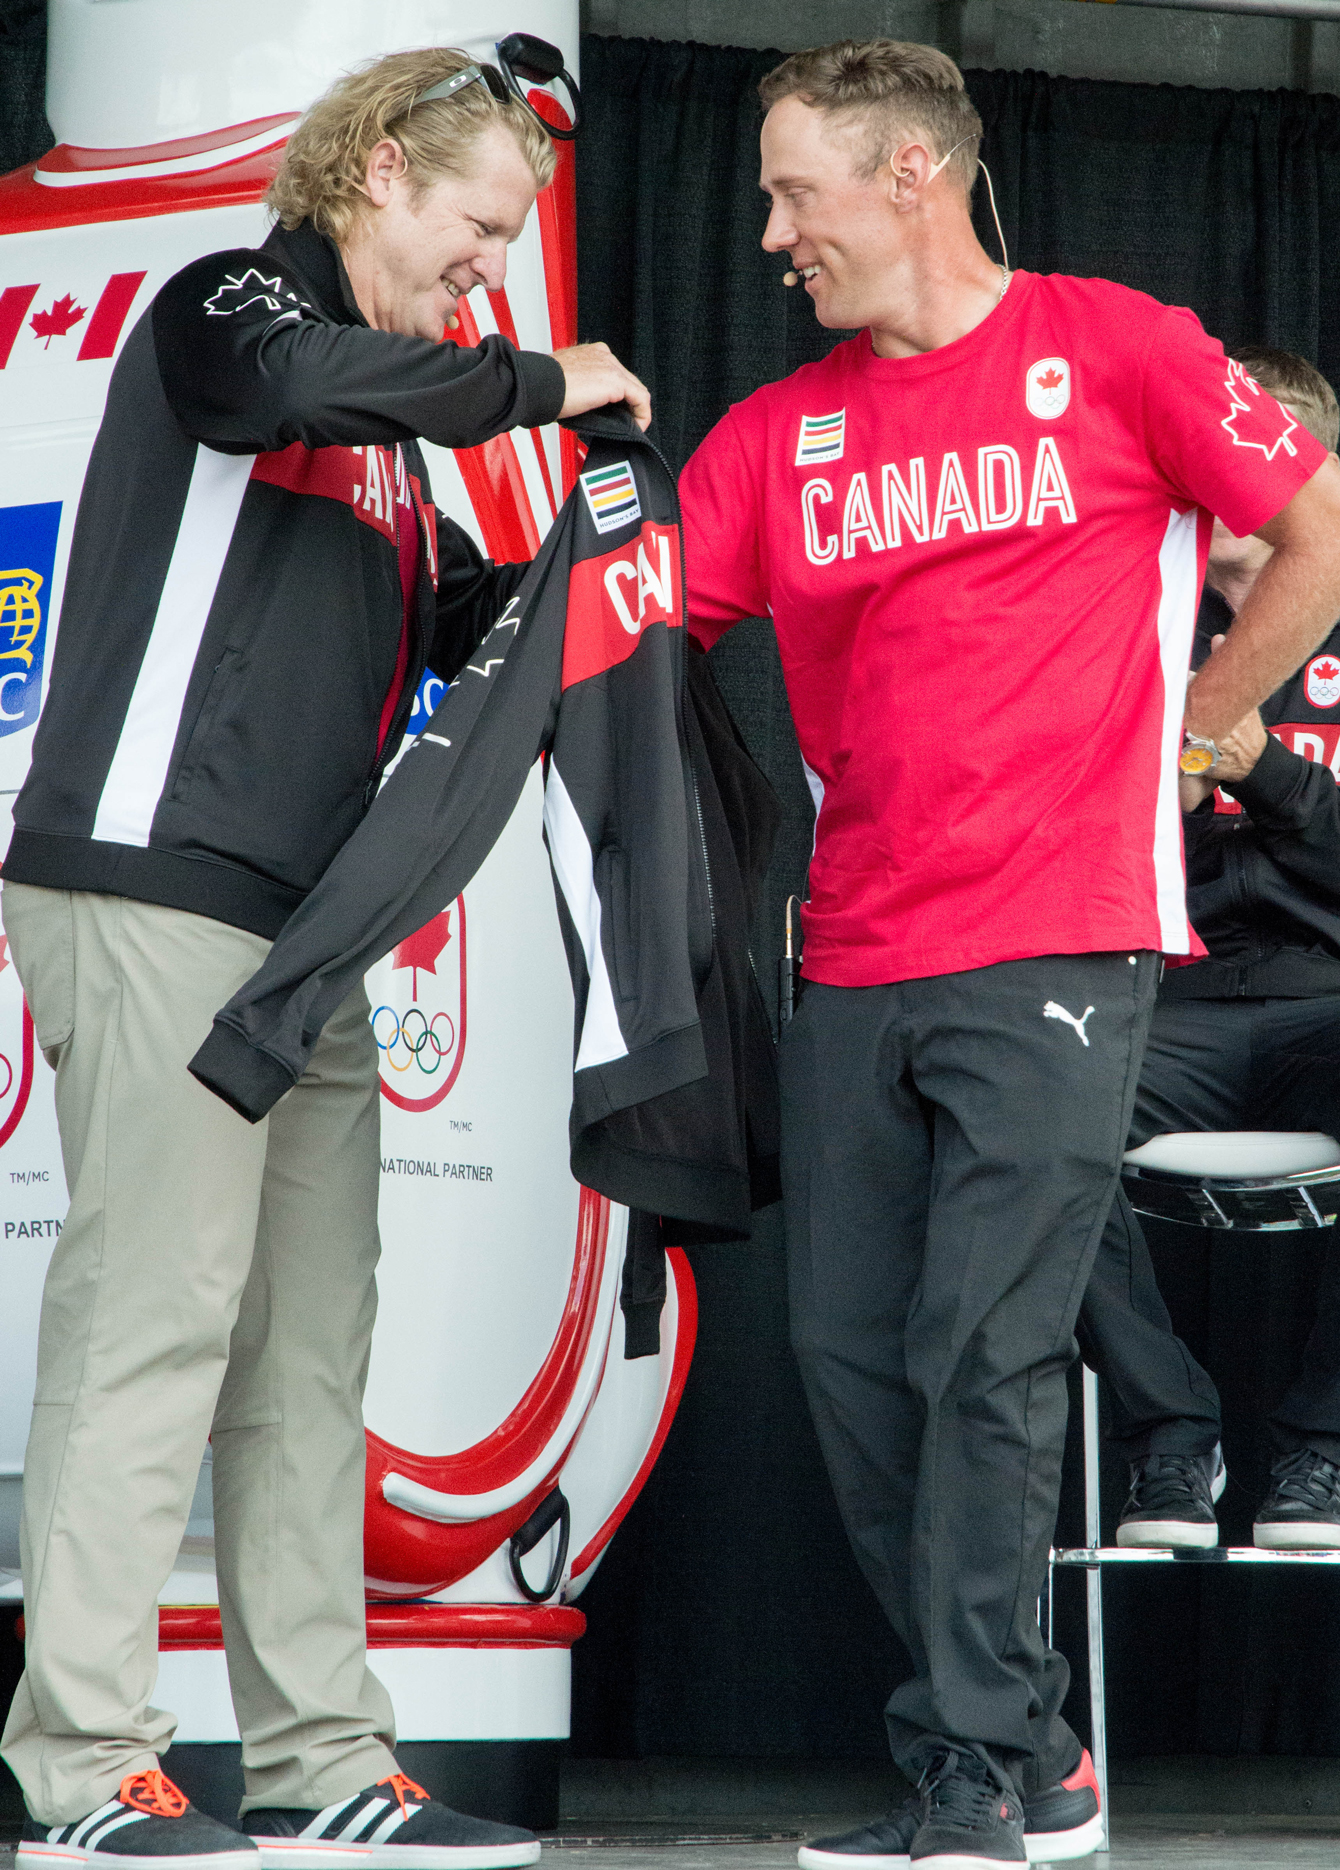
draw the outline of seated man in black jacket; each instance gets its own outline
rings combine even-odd
[[[450,1813],[398,1771],[391,1699],[367,1664],[363,1573],[364,1385],[376,1299],[379,1098],[376,1048],[360,986],[328,1021],[305,1075],[265,1124],[249,1126],[185,1072],[218,1007],[251,973],[365,815],[402,736],[425,665],[451,680],[495,622],[528,569],[485,561],[462,529],[436,512],[419,438],[456,449],[616,402],[649,421],[646,393],[601,345],[534,354],[494,334],[473,348],[441,342],[462,294],[503,285],[507,252],[555,165],[547,132],[492,67],[437,46],[394,54],[339,81],[294,130],[268,200],[279,221],[260,249],[208,254],[169,280],[124,342],[82,490],[50,687],[5,864],[4,929],[50,1065],[71,1202],[44,1291],[22,1522],[26,1660],[2,1744],[29,1807],[18,1870],[51,1870],[52,1861],[217,1870],[374,1863],[385,1870],[506,1870],[539,1857],[529,1833]],[[211,1439],[220,1617],[245,1774],[242,1833],[195,1812],[160,1770],[175,1716],[155,1705],[159,1593],[176,1559],[207,1439]]]
[[[1181,779],[1191,920],[1210,954],[1196,963],[1168,967],[1159,991],[1129,1137],[1132,1148],[1163,1132],[1260,1129],[1340,1131],[1340,796],[1335,775],[1340,747],[1340,630],[1340,625],[1298,673],[1233,732],[1214,775]],[[1216,1386],[1177,1337],[1158,1291],[1141,1227],[1122,1192],[1115,1201],[1081,1311],[1078,1333],[1083,1357],[1109,1384],[1115,1438],[1131,1463],[1131,1492],[1116,1533],[1120,1546],[1214,1546],[1219,1538],[1214,1506],[1225,1482]],[[1257,1547],[1340,1547],[1340,1255],[1333,1246],[1323,1276],[1316,1320],[1293,1382],[1268,1418],[1277,1456],[1253,1532]],[[1196,663],[1216,650],[1272,549],[1258,538],[1237,539],[1216,521],[1196,640]],[[1335,392],[1312,366],[1288,352],[1251,348],[1237,358],[1326,448],[1336,449],[1340,418]]]

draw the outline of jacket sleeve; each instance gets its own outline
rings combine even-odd
[[[365,819],[282,930],[261,968],[224,1007],[188,1067],[194,1076],[249,1121],[259,1121],[302,1076],[326,1022],[370,967],[442,909],[471,881],[506,825],[550,725],[563,651],[562,605],[526,605],[524,592],[492,630],[377,797]],[[555,526],[534,565],[538,591],[560,527]]]
[[[1340,787],[1327,767],[1289,750],[1272,733],[1255,767],[1245,780],[1224,786],[1247,812],[1261,849],[1282,869],[1329,902],[1340,902]]]
[[[438,580],[435,627],[427,658],[428,667],[444,680],[452,681],[491,629],[530,570],[530,563],[496,564],[483,555],[465,530],[448,516],[437,515]]]
[[[539,426],[556,418],[566,395],[562,367],[544,354],[518,351],[505,339],[493,335],[473,349],[328,321],[305,300],[302,285],[267,253],[239,250],[206,256],[173,277],[156,296],[151,313],[155,350],[166,399],[188,437],[224,453],[270,452],[298,442],[305,446],[387,444],[421,437],[448,447],[474,446],[514,426]]]

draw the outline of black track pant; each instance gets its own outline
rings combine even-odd
[[[1111,1201],[1129,1123],[1156,979],[1158,957],[1123,953],[1025,959],[951,975],[858,989],[808,984],[782,1045],[783,1157],[793,1338],[830,1475],[857,1559],[912,1659],[915,1674],[894,1691],[886,1714],[894,1759],[914,1779],[944,1738],[988,1749],[1030,1794],[1073,1768],[1080,1744],[1058,1716],[1070,1676],[1064,1659],[1044,1646],[1035,1616],[1056,1515],[1076,1314]]]
[[[1156,1005],[1129,1138],[1132,1148],[1163,1132],[1232,1129],[1322,1130],[1340,1136],[1340,994],[1305,999],[1161,1000]],[[1151,1454],[1207,1453],[1220,1438],[1220,1410],[1215,1385],[1176,1335],[1157,1287],[1144,1234],[1123,1193],[1117,1194],[1085,1297],[1078,1332],[1082,1355],[1108,1384],[1112,1435],[1132,1462]],[[1313,1328],[1296,1378],[1268,1419],[1281,1452],[1306,1446],[1340,1463],[1340,1251],[1332,1235]]]

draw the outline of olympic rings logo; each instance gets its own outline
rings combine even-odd
[[[407,1072],[415,1065],[424,1076],[433,1076],[456,1046],[456,1029],[450,1016],[444,1009],[434,1013],[430,1019],[416,1004],[400,1016],[391,1006],[381,1005],[372,1013],[371,1024],[378,1049],[385,1054],[387,1063],[394,1071]],[[389,1026],[384,1020],[380,1032],[377,1024],[384,1014],[390,1020]],[[411,1020],[417,1021],[417,1026],[411,1029]]]

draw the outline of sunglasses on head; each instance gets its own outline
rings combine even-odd
[[[557,47],[531,34],[513,33],[496,45],[500,69],[489,62],[471,63],[418,96],[414,104],[450,97],[472,83],[481,81],[499,103],[514,96],[555,140],[573,140],[580,129],[582,112],[579,88],[563,67],[563,55]],[[557,79],[565,86],[571,105],[572,125],[566,130],[548,121],[531,103],[522,86],[520,80],[542,85]]]

